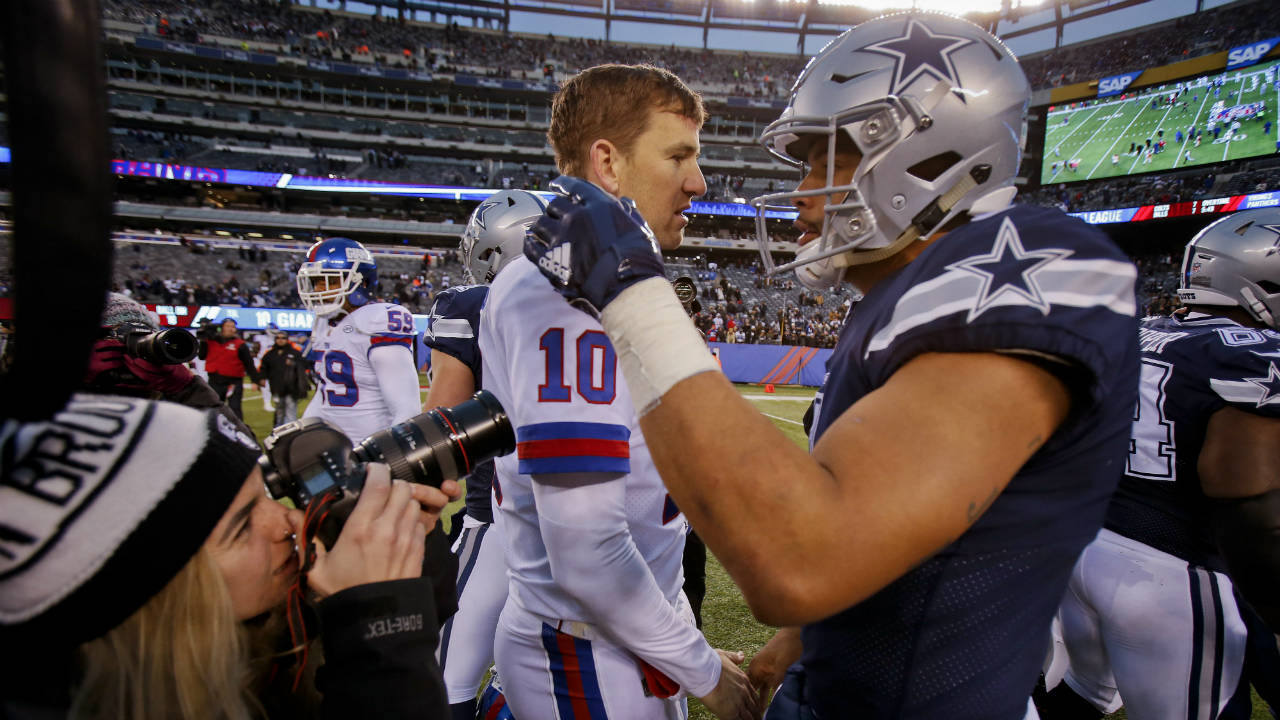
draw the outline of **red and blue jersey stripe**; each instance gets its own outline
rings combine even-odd
[[[542,643],[547,653],[552,677],[554,694],[560,720],[607,720],[590,642],[559,631],[544,622],[542,629]]]
[[[549,422],[522,426],[516,429],[517,440],[518,472],[529,475],[540,474],[581,472],[602,472],[625,473],[630,471],[629,428],[621,425],[589,422]]]
[[[397,333],[379,333],[371,336],[370,343],[367,354],[376,348],[388,346],[401,346],[407,348],[412,354],[413,350],[414,336]]]
[[[371,346],[379,346],[387,344],[398,344],[412,349],[414,336],[400,333],[379,333],[371,336]]]

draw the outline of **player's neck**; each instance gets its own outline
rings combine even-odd
[[[862,265],[855,265],[848,268],[843,279],[865,295],[878,285],[914,260],[922,252],[945,233],[940,233],[928,239],[912,243],[901,251],[883,260]]]

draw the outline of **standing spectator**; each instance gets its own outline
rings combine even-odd
[[[272,340],[278,328],[272,323],[269,328],[264,328],[256,334],[250,336],[250,349],[253,355],[255,367],[260,367],[264,356],[273,347]],[[272,397],[275,393],[275,388],[263,386],[261,396],[264,411],[273,411]],[[255,297],[252,306],[259,307],[264,305],[260,297]],[[249,252],[253,252],[252,247]]]
[[[246,343],[238,334],[236,321],[230,317],[222,321],[217,335],[205,338],[200,347],[199,358],[204,359],[209,383],[236,416],[243,419],[241,404],[244,376],[248,373],[259,388],[252,356]]]
[[[287,333],[283,331],[275,331],[273,346],[263,354],[258,372],[261,380],[265,380],[270,389],[274,411],[273,427],[297,420],[297,401],[306,397],[311,386],[306,375],[306,365],[300,351],[290,343]]]

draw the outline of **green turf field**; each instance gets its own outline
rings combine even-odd
[[[707,573],[707,592],[703,608],[704,632],[711,644],[719,648],[744,651],[749,659],[772,637],[773,629],[755,620],[737,588],[719,563],[709,554]],[[767,394],[760,385],[738,385],[740,392],[761,412],[767,415],[786,436],[803,447],[807,447],[801,420],[816,390],[810,388],[778,388],[775,393]],[[264,411],[260,395],[247,387],[242,407],[246,421],[261,439],[269,433],[272,418],[270,413]],[[714,716],[695,699],[690,701],[690,720],[713,720]],[[1252,720],[1268,720],[1270,716],[1261,700],[1254,694]],[[462,504],[460,499],[446,510],[446,517]],[[1108,718],[1125,718],[1122,710]],[[300,402],[299,414],[306,405]]]
[[[1174,169],[1275,153],[1277,127],[1272,126],[1269,133],[1264,133],[1264,123],[1276,120],[1280,99],[1274,83],[1266,80],[1269,71],[1274,79],[1280,61],[1274,61],[1206,78],[1204,86],[1193,80],[1189,89],[1172,106],[1158,101],[1154,108],[1151,101],[1175,93],[1175,84],[1139,89],[1136,94],[1121,101],[1118,97],[1057,106],[1048,113],[1041,179],[1042,184],[1069,182]],[[1265,109],[1249,118],[1237,117],[1240,127],[1229,133],[1232,122],[1218,123],[1222,133],[1217,141],[1208,127],[1213,106],[1219,101],[1225,109],[1264,101]],[[1149,137],[1154,146],[1163,130],[1166,149],[1147,160],[1144,153],[1129,153],[1130,143],[1144,146]],[[1204,132],[1198,148],[1189,138],[1187,129],[1193,125]],[[1211,82],[1220,76],[1225,80],[1216,97]],[[1065,164],[1078,161],[1078,167],[1073,171]],[[1180,129],[1184,135],[1180,143],[1175,136]]]

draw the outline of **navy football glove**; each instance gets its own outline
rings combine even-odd
[[[543,216],[534,223],[526,236],[524,253],[551,282],[554,288],[575,307],[597,318],[606,305],[630,285],[648,278],[664,276],[664,266],[656,239],[631,200],[627,198],[618,199],[588,181],[569,176],[559,176],[549,187],[559,195],[551,201]]]

